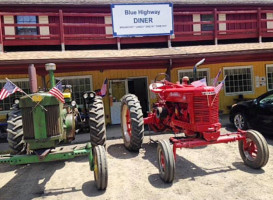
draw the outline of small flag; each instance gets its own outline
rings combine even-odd
[[[203,79],[192,82],[191,85],[195,86],[193,87],[207,86],[206,82],[206,78],[203,78]]]
[[[213,82],[213,86],[215,87],[218,81],[218,79],[222,71],[220,70],[222,69],[220,69]]]
[[[108,79],[105,79],[100,92],[100,94],[103,98],[106,94],[107,92],[107,85]]]
[[[215,87],[215,91],[216,95],[219,93],[223,86],[226,78],[226,75],[224,78],[220,83],[220,84],[217,85],[217,87]]]
[[[60,81],[58,84],[49,91],[49,93],[56,97],[57,99],[63,103],[65,103],[64,97],[62,93],[62,85]]]
[[[17,86],[11,82],[9,81],[8,80],[2,89],[0,93],[0,100],[2,100],[14,93],[18,91],[21,92],[23,92],[22,89],[21,89]]]

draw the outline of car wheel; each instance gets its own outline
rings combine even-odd
[[[234,114],[233,121],[234,126],[238,129],[244,130],[248,129],[247,121],[245,116],[244,113],[240,112],[238,112]]]

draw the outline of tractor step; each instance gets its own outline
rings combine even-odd
[[[47,162],[59,160],[65,160],[74,158],[80,156],[90,155],[92,158],[91,146],[90,142],[86,144],[82,144],[70,146],[62,146],[55,149],[52,149],[46,156],[42,157],[38,155],[33,154],[29,155],[28,154],[22,155],[1,155],[0,158],[0,164],[3,163],[14,165],[26,164],[35,163]]]

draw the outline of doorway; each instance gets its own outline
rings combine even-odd
[[[142,108],[143,116],[146,117],[149,110],[149,103],[147,86],[148,82],[147,81],[147,77],[138,77],[134,78],[131,78],[119,80],[110,80],[109,83],[109,90],[110,104],[111,120],[111,124],[119,124],[121,123],[120,119],[121,99],[124,95],[129,93],[131,94],[135,94],[138,98],[140,102]]]

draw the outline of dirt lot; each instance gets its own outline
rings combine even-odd
[[[124,199],[128,200],[135,199],[203,199],[254,199],[273,200],[273,140],[266,138],[269,144],[270,158],[268,163],[262,170],[254,170],[247,167],[243,164],[238,151],[237,143],[210,145],[210,146],[202,148],[178,150],[175,179],[173,184],[166,184],[162,182],[158,175],[156,156],[156,152],[157,144],[150,142],[150,136],[146,136],[143,146],[139,154],[129,152],[124,149],[122,139],[113,139],[107,141],[107,153],[109,173],[109,183],[106,191],[97,191],[94,183],[93,172],[90,172],[88,162],[86,157],[80,157],[76,159],[64,162],[57,162],[36,164],[21,166],[0,165],[0,200],[49,199],[62,199],[66,200],[71,199],[88,199],[92,198],[101,199]],[[151,137],[155,140],[164,138],[168,139],[170,135],[160,135]],[[222,132],[226,132],[228,128],[223,128]]]

